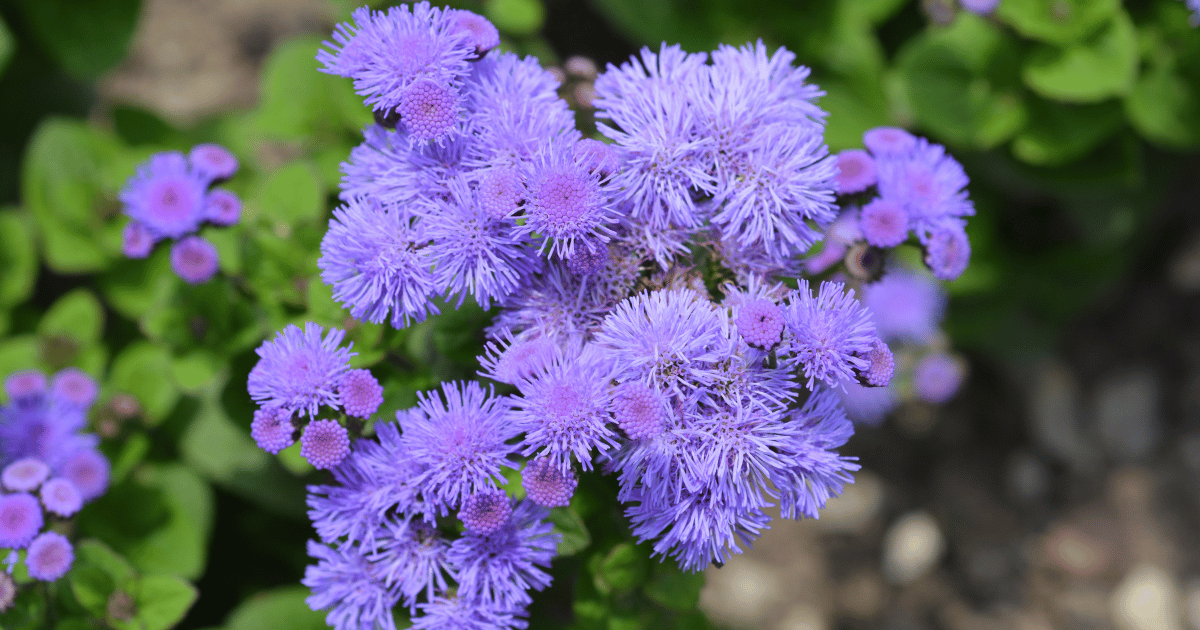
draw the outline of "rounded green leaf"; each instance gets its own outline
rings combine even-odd
[[[1200,144],[1200,81],[1177,71],[1173,64],[1158,64],[1152,66],[1140,76],[1125,100],[1125,111],[1132,126],[1142,135],[1153,142],[1175,148],[1191,148]]]
[[[135,27],[141,6],[141,0],[106,0],[99,2],[88,0],[39,0],[22,3],[30,27],[37,39],[69,73],[82,78],[94,78],[117,64],[124,56]]]
[[[147,487],[161,490],[169,514],[164,525],[126,547],[124,551],[129,560],[145,574],[163,573],[194,579],[200,576],[204,570],[208,538],[212,525],[214,499],[211,488],[193,472],[182,465],[172,464],[159,466],[144,465],[135,476],[136,482]]]
[[[648,598],[668,608],[683,611],[694,610],[699,601],[701,591],[705,584],[705,577],[703,572],[690,573],[680,570],[675,562],[662,562],[653,564],[650,578],[642,591]]]
[[[614,590],[623,591],[631,590],[641,585],[646,580],[647,566],[647,558],[638,548],[629,543],[621,543],[613,547],[600,564],[597,579],[602,581]]]
[[[248,208],[253,214],[262,216],[272,227],[280,224],[287,225],[301,221],[310,221],[317,218],[323,209],[323,191],[320,185],[320,177],[311,165],[299,161],[288,164],[267,176],[247,202]]]
[[[173,364],[171,354],[164,349],[149,342],[141,341],[132,344],[124,349],[115,359],[110,374],[108,384],[115,392],[122,392],[134,396],[141,406],[149,423],[154,424],[164,419],[174,406],[179,397],[179,391],[171,376]]]
[[[1051,99],[1076,103],[1096,102],[1128,93],[1133,86],[1138,70],[1138,52],[1136,29],[1127,14],[1120,12],[1094,36],[1081,42],[1061,47],[1048,45],[1041,46],[1030,54],[1022,69],[1022,76],[1026,84],[1041,95]]]
[[[500,30],[506,33],[517,35],[529,35],[535,33],[542,25],[545,15],[545,9],[540,0],[488,0],[485,6],[484,13],[496,26]]]
[[[14,210],[0,211],[0,269],[4,270],[0,275],[0,307],[19,303],[27,298],[32,291],[37,276],[38,266],[37,255],[34,242],[30,237],[32,230],[31,221]]]
[[[549,520],[554,524],[554,531],[559,533],[562,537],[558,544],[557,553],[561,556],[569,556],[574,555],[591,545],[591,535],[583,520],[575,510],[569,507],[560,507],[551,510]]]
[[[1061,104],[1039,99],[1030,99],[1030,123],[1013,141],[1013,154],[1027,163],[1038,165],[1060,165],[1080,157],[1100,144],[1120,127],[1124,118],[1120,103],[1116,100],[1092,105]]]
[[[11,32],[2,18],[0,18],[0,75],[2,75],[15,49],[15,40]]]
[[[259,593],[251,597],[231,613],[225,625],[225,630],[273,630],[277,628],[286,628],[290,630],[327,630],[325,619],[326,613],[312,610],[304,600],[312,593],[307,588],[296,586],[276,589]]]
[[[1120,5],[1120,0],[1002,0],[994,15],[1016,28],[1022,34],[1031,38],[1059,44],[1068,44],[1088,36],[1116,13]]]
[[[99,343],[104,326],[104,314],[102,304],[88,289],[79,288],[63,296],[52,305],[38,324],[38,333],[45,337],[60,335],[70,337],[77,341],[83,349]]]

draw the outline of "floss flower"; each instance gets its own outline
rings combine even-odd
[[[327,332],[319,325],[309,322],[302,330],[294,325],[290,325],[256,350],[260,359],[249,375],[248,387],[251,398],[266,408],[277,408],[314,417],[320,405],[340,409],[340,400],[337,394],[337,387],[342,377],[349,369],[349,359],[357,354],[340,345],[346,333],[339,329],[331,329]]]

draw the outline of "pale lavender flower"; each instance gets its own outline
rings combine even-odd
[[[41,507],[34,495],[23,493],[0,494],[0,548],[25,548],[43,526],[43,515]]]
[[[73,547],[65,536],[53,531],[48,531],[39,535],[29,544],[25,561],[31,577],[43,581],[52,582],[65,575],[72,565],[74,558]]]
[[[344,544],[335,549],[314,541],[308,541],[308,554],[318,562],[307,567],[301,583],[313,590],[306,602],[313,611],[329,609],[325,622],[336,630],[368,630],[376,628],[395,630],[391,609],[402,599],[398,587],[385,585],[379,570],[352,544]]]
[[[487,535],[468,532],[451,544],[447,557],[450,564],[455,568],[458,582],[458,596],[467,602],[497,605],[503,609],[513,610],[527,605],[532,601],[528,591],[543,589],[551,583],[551,577],[546,571],[555,555],[560,536],[546,519],[549,511],[528,501],[521,501],[516,506],[512,515],[502,527]]]
[[[529,461],[522,472],[522,483],[528,499],[539,505],[549,508],[568,506],[578,484],[578,478],[574,470],[563,471],[547,458],[536,458]]]
[[[138,167],[137,173],[130,178],[120,195],[124,213],[145,227],[155,239],[168,238],[179,238],[197,230],[204,217],[205,206],[204,199],[208,181],[190,169],[184,156],[176,152],[166,152],[153,155],[148,162]]]
[[[873,159],[867,152],[859,149],[850,149],[838,153],[836,157],[838,170],[836,190],[840,194],[848,194],[861,192],[875,184],[875,168]]]
[[[340,403],[336,390],[342,376],[349,369],[349,359],[357,354],[340,345],[346,333],[342,330],[334,328],[326,333],[320,325],[308,322],[303,330],[294,325],[289,325],[272,340],[263,343],[256,351],[261,358],[249,374],[248,390],[252,399],[267,408],[280,408],[312,417],[322,405],[339,409]]]
[[[810,289],[807,280],[801,280],[798,290],[785,311],[789,331],[791,335],[790,348],[800,362],[804,376],[808,378],[808,388],[812,388],[814,381],[819,380],[833,386],[844,380],[854,380],[856,371],[868,368],[867,361],[859,357],[868,353],[877,337],[868,311],[855,299],[853,290],[847,291],[842,283],[822,282],[815,297]]]
[[[202,284],[211,279],[218,271],[219,256],[217,250],[210,242],[199,236],[188,236],[174,243],[171,249],[170,256],[171,266],[176,275],[190,284]]]

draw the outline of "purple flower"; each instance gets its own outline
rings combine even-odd
[[[349,370],[342,378],[338,388],[338,394],[344,409],[348,415],[363,418],[369,418],[383,402],[383,388],[370,372],[364,369]]]
[[[468,188],[463,180],[456,178],[448,183],[450,194],[447,199],[438,200],[426,219],[426,235],[431,241],[429,256],[434,268],[434,284],[448,295],[458,294],[459,306],[469,292],[483,308],[489,308],[493,302],[504,300],[541,268],[542,263],[526,240],[520,236],[512,219],[495,219],[477,201],[475,192]]]
[[[864,239],[871,245],[884,248],[894,247],[904,242],[908,234],[908,214],[902,205],[891,200],[882,198],[876,198],[863,207],[860,213],[859,224]]]
[[[310,421],[303,431],[300,439],[301,445],[301,455],[318,470],[330,469],[340,463],[350,452],[350,441],[347,429],[334,420],[323,419]]]
[[[207,194],[205,210],[205,219],[217,225],[226,226],[235,224],[240,220],[242,204],[238,196],[232,192],[224,189],[213,189]]]
[[[413,618],[412,630],[522,630],[528,627],[528,622],[524,619],[522,610],[511,610],[499,605],[481,602],[466,603],[459,597],[448,598],[437,597],[418,605],[422,615]]]
[[[913,389],[916,396],[920,399],[933,404],[941,404],[953,397],[958,390],[966,376],[966,366],[962,361],[943,353],[933,353],[922,358],[914,368],[913,379]]]
[[[95,441],[94,437],[75,435],[86,423],[83,409],[60,404],[50,398],[38,395],[31,395],[13,400],[12,404],[0,408],[0,463],[7,463],[25,457],[35,457],[55,468],[66,454],[80,447],[91,447]]]
[[[196,230],[204,218],[205,205],[204,200],[207,180],[188,168],[187,162],[182,154],[175,152],[166,152],[153,155],[148,162],[140,166],[137,172],[128,182],[120,195],[125,214],[146,227],[154,238],[179,238]]]
[[[962,7],[971,12],[982,15],[987,15],[993,12],[1000,5],[1000,0],[960,0]],[[1196,3],[1196,0],[1189,0],[1189,2]],[[1192,10],[1196,10],[1194,6]]]
[[[925,263],[937,278],[948,281],[956,280],[965,270],[969,263],[971,252],[970,244],[964,228],[960,221],[946,224],[933,231],[925,243]]]
[[[593,452],[603,453],[616,445],[616,435],[608,426],[609,386],[605,367],[582,357],[559,354],[546,370],[537,376],[516,383],[521,395],[515,398],[510,418],[525,434],[521,455],[546,457],[563,472],[570,470],[572,457],[586,470],[591,470]]]
[[[639,381],[629,381],[617,387],[612,398],[612,414],[616,423],[629,439],[633,440],[657,437],[666,429],[667,409],[668,400],[654,389]]]
[[[40,497],[47,511],[62,517],[68,517],[79,511],[83,505],[83,499],[79,491],[71,481],[60,477],[55,477],[46,482],[41,488]]]
[[[868,311],[855,299],[853,290],[847,291],[842,283],[822,282],[815,297],[811,291],[807,280],[801,280],[798,291],[786,310],[788,328],[792,336],[790,349],[796,355],[811,390],[816,379],[835,387],[841,381],[855,379],[854,371],[866,369],[868,364],[861,356],[869,353],[877,337]]]
[[[500,37],[498,29],[488,20],[482,16],[466,10],[451,10],[450,14],[457,29],[467,32],[469,44],[473,44],[476,56],[481,56],[500,45]]]
[[[590,276],[600,273],[606,268],[609,261],[609,250],[607,245],[598,239],[583,240],[575,249],[574,253],[567,258],[567,266],[574,274],[582,276]]]
[[[836,183],[837,193],[842,194],[860,193],[875,184],[875,168],[873,159],[867,152],[857,149],[850,149],[838,153],[836,157],[838,172]]]
[[[255,411],[251,425],[251,436],[259,447],[270,454],[277,454],[294,443],[294,436],[295,428],[291,418],[291,412],[282,408],[260,408]]]
[[[855,422],[870,425],[874,425],[882,421],[898,404],[897,396],[891,387],[874,387],[861,385],[856,382],[844,382],[836,392],[839,397],[848,418]]]
[[[620,167],[620,159],[615,149],[609,144],[590,138],[584,138],[576,142],[572,150],[575,161],[589,171],[607,177],[618,171]]]
[[[426,78],[421,78],[413,82],[401,92],[399,104],[396,106],[410,138],[415,142],[440,141],[451,133],[459,122],[461,110],[457,90],[441,82]]]
[[[960,164],[946,153],[943,146],[918,139],[909,154],[884,158],[878,158],[876,162],[880,196],[904,207],[908,215],[910,225],[924,241],[929,234],[946,225],[954,224],[962,218],[976,213],[964,189],[969,180]]]
[[[886,387],[891,381],[895,367],[894,356],[888,345],[881,340],[876,339],[870,351],[865,358],[869,361],[869,366],[859,374],[859,379],[863,384],[876,387]]]
[[[397,206],[382,206],[366,199],[352,198],[345,206],[335,209],[326,234],[321,243],[321,256],[318,262],[322,280],[333,288],[333,296],[357,319],[375,323],[383,322],[391,312],[391,325],[396,328],[406,327],[411,321],[423,321],[427,313],[438,313],[429,299],[434,287],[426,235],[422,225]]]
[[[413,483],[421,488],[422,495],[443,514],[468,496],[502,484],[501,466],[516,467],[509,457],[518,447],[506,443],[522,431],[509,417],[511,402],[506,398],[498,398],[475,382],[444,382],[441,388],[441,396],[435,392],[418,393],[418,407],[409,413],[399,412],[397,418],[402,430],[402,442],[413,461],[425,469]]]
[[[50,476],[50,468],[38,458],[27,457],[16,461],[5,467],[0,475],[0,480],[5,488],[12,491],[29,492],[37,489]]]
[[[326,617],[326,623],[338,630],[364,630],[376,628],[396,630],[391,609],[401,600],[398,587],[385,585],[378,569],[352,544],[344,544],[335,549],[315,541],[308,541],[308,555],[318,560],[316,564],[307,567],[301,583],[313,591],[305,601],[314,611],[330,609]]]
[[[773,301],[761,298],[746,302],[738,308],[734,321],[740,335],[750,345],[764,350],[768,350],[778,345],[781,340],[784,326],[784,313]]]
[[[608,353],[618,382],[638,380],[652,386],[657,390],[684,397],[712,382],[711,363],[720,358],[720,350],[724,347],[726,322],[708,300],[691,290],[662,290],[637,295],[621,303],[609,314],[595,338],[597,343]]]
[[[57,532],[49,531],[38,535],[29,545],[26,557],[26,563],[30,576],[36,579],[49,582],[56,580],[66,574],[73,562],[74,558],[73,548],[67,538]]]
[[[79,491],[84,501],[89,501],[100,496],[107,490],[110,476],[110,465],[106,457],[94,448],[81,448],[74,451],[63,459],[63,463],[55,468],[57,475],[69,480]]]
[[[446,558],[449,544],[431,524],[418,520],[400,522],[389,520],[375,536],[375,543],[368,557],[389,588],[396,588],[401,594],[403,603],[413,609],[417,606],[417,597],[423,593],[428,601],[434,599],[436,593],[446,593],[448,568]]]
[[[217,273],[219,257],[217,250],[210,242],[199,236],[188,236],[176,242],[171,248],[170,259],[172,269],[179,277],[190,284],[202,284],[211,279]]]
[[[528,501],[520,501],[508,521],[493,533],[485,535],[468,532],[451,544],[446,558],[456,570],[459,597],[468,602],[491,604],[510,611],[525,606],[531,601],[529,590],[542,590],[551,583],[551,576],[545,571],[555,555],[560,537],[546,519],[548,511]]]
[[[340,346],[345,334],[342,330],[334,328],[322,337],[324,330],[320,325],[308,322],[303,330],[294,325],[289,325],[272,340],[263,343],[256,351],[260,359],[249,375],[248,390],[252,399],[267,408],[281,408],[289,412],[315,416],[319,407],[324,405],[339,409],[340,403],[336,390],[342,376],[349,368],[349,359],[357,354]]]
[[[457,516],[463,523],[466,531],[478,535],[487,535],[494,532],[507,523],[513,512],[512,500],[503,490],[495,489],[485,489],[465,499]]]
[[[137,221],[131,221],[123,228],[122,237],[122,252],[126,257],[136,259],[143,259],[149,256],[157,240],[145,225]]]
[[[192,147],[188,157],[192,170],[200,176],[210,182],[229,179],[235,174],[239,166],[237,158],[226,148],[217,144],[202,144]]]
[[[845,484],[852,482],[851,472],[859,469],[853,458],[840,456],[833,450],[842,446],[854,433],[853,425],[847,420],[836,393],[823,389],[812,394],[801,409],[791,413],[786,422],[791,437],[780,447],[780,454],[790,461],[783,471],[773,471],[772,482],[780,491],[780,508],[783,518],[817,518],[819,509],[833,496],[840,494]]]
[[[517,234],[539,234],[544,240],[541,247],[542,251],[549,249],[549,255],[567,257],[573,254],[578,242],[594,238],[607,240],[613,233],[610,227],[618,217],[608,197],[608,190],[600,183],[600,177],[575,161],[569,147],[552,144],[536,157],[527,186],[528,193],[523,211],[526,222],[516,227]]]
[[[41,507],[33,495],[26,493],[0,494],[0,548],[25,548],[43,526],[43,516]]]
[[[899,157],[909,154],[915,147],[917,143],[917,138],[905,130],[891,127],[877,127],[865,132],[863,138],[864,144],[876,158],[885,157]]]
[[[11,608],[15,601],[17,593],[17,587],[12,577],[6,572],[0,572],[0,613],[6,612]]]
[[[482,170],[479,175],[479,183],[477,191],[478,203],[488,216],[494,219],[503,219],[517,212],[520,204],[526,193],[520,173],[514,168],[501,166]]]
[[[363,7],[352,13],[354,24],[340,23],[333,33],[334,42],[324,42],[327,49],[318,53],[317,60],[323,64],[322,71],[351,78],[358,93],[366,97],[366,104],[377,111],[390,111],[400,105],[406,89],[419,79],[430,79],[446,86],[456,85],[469,71],[468,60],[476,56],[476,45],[470,32],[458,27],[452,11],[447,11],[423,2],[390,8],[386,13]]]
[[[558,96],[559,81],[533,57],[521,58],[506,52],[488,56],[474,63],[472,80],[466,84],[473,137],[468,162],[476,168],[511,167],[528,163],[548,145],[561,142],[572,143],[581,136],[575,128],[574,115],[565,101]]]
[[[48,385],[47,379],[43,373],[37,370],[25,370],[12,373],[4,380],[4,390],[13,404],[23,400],[39,398],[46,393]]]
[[[541,506],[549,508],[567,506],[578,484],[578,478],[573,470],[563,471],[548,458],[536,458],[529,461],[522,472],[522,483],[528,499]]]
[[[546,337],[536,336],[513,339],[510,335],[505,341],[505,346],[490,341],[485,349],[485,356],[479,357],[481,367],[480,374],[495,381],[512,384],[531,377],[542,370],[553,361],[557,347],[553,341]]]
[[[54,375],[50,387],[50,394],[55,402],[67,408],[85,410],[92,405],[98,394],[98,386],[93,377],[76,368],[65,368]]]
[[[939,324],[945,310],[945,297],[937,283],[927,277],[902,270],[890,270],[878,281],[864,286],[862,290],[862,301],[870,312],[878,334],[883,340],[900,340],[923,344],[929,344],[937,334]]]

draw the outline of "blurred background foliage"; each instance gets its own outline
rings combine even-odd
[[[0,0],[0,235],[0,376],[24,368],[80,367],[104,384],[94,424],[114,465],[113,489],[79,516],[77,568],[55,587],[56,619],[31,604],[0,617],[4,629],[161,628],[323,628],[323,617],[303,605],[304,542],[310,534],[303,503],[304,485],[319,479],[292,447],[275,460],[256,448],[247,434],[253,407],[244,387],[260,341],[287,324],[308,321],[347,328],[358,352],[354,367],[369,367],[386,387],[384,415],[415,403],[415,392],[445,379],[471,377],[487,313],[466,306],[402,331],[351,321],[317,277],[317,251],[337,190],[339,167],[372,119],[346,80],[318,73],[314,53],[335,22],[346,18],[357,3],[336,0],[314,33],[276,42],[261,69],[257,107],[220,113],[182,127],[140,104],[103,101],[96,82],[123,61],[144,8],[140,0]],[[640,46],[674,41],[695,52],[757,39],[791,49],[824,90],[831,150],[858,147],[865,128],[888,124],[905,126],[944,144],[967,168],[978,213],[968,226],[975,254],[967,274],[953,285],[948,325],[955,343],[981,361],[1020,365],[1048,351],[1075,317],[1110,294],[1162,237],[1163,215],[1195,168],[1200,138],[1200,37],[1178,0],[1006,0],[988,19],[957,10],[953,0],[464,0],[451,5],[480,12],[501,28],[505,47],[558,65],[573,54],[618,64]],[[554,589],[535,606],[535,625],[610,628],[656,627],[661,616],[681,627],[706,627],[695,606],[702,580],[647,560],[647,549],[629,544],[617,515],[586,501],[556,516],[573,555],[556,563]],[[159,150],[185,150],[198,142],[220,142],[237,154],[243,167],[229,185],[246,203],[240,225],[203,232],[219,249],[222,275],[202,286],[189,286],[171,274],[165,247],[143,262],[121,257],[119,191],[138,163]],[[132,419],[111,404],[117,394],[131,394],[140,405]],[[603,479],[581,496],[611,497]]]

